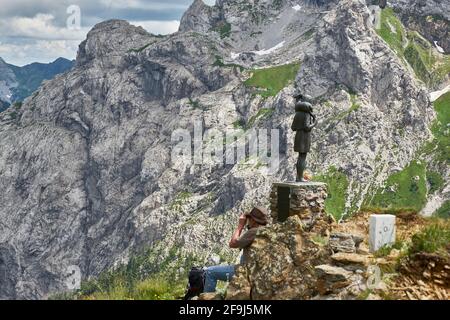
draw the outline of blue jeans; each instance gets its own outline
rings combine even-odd
[[[204,292],[215,292],[217,283],[218,280],[225,281],[230,281],[234,274],[235,270],[235,265],[220,265],[218,266],[212,266],[207,268],[206,267]]]

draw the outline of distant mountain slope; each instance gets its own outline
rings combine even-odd
[[[13,71],[19,84],[12,97],[13,102],[17,100],[22,101],[39,87],[43,80],[47,80],[51,79],[56,75],[64,72],[72,68],[74,62],[64,58],[58,58],[53,62],[48,64],[38,63],[34,63],[21,67],[10,65],[9,66]]]
[[[9,105],[8,103],[1,100],[0,101],[0,112],[1,112],[5,110],[6,110]]]
[[[446,0],[430,0],[426,1],[410,0],[393,0],[391,3],[394,9],[401,19],[404,25],[410,29],[418,32],[435,45],[441,47],[439,48],[448,55],[450,52],[450,38],[449,34],[450,30],[450,1]]]
[[[0,100],[9,103],[17,101],[22,101],[29,96],[41,85],[42,81],[51,79],[56,75],[64,72],[72,68],[74,62],[61,57],[52,62],[47,64],[43,63],[34,63],[21,67],[9,64],[0,58]]]
[[[6,62],[1,58],[0,59],[0,100],[2,101],[9,102],[11,101],[12,93],[11,91],[18,86],[14,73]]]

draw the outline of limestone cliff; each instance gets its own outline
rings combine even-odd
[[[201,261],[214,253],[230,262],[237,256],[224,246],[239,213],[255,204],[268,205],[267,197],[272,181],[293,180],[295,156],[292,150],[293,135],[291,131],[293,93],[296,85],[316,98],[315,109],[320,121],[313,135],[312,153],[308,158],[310,168],[318,179],[329,182],[333,196],[326,206],[337,218],[355,211],[382,187],[389,176],[406,168],[431,134],[429,127],[435,116],[425,86],[416,79],[412,72],[376,33],[369,19],[371,14],[364,2],[355,0],[325,1],[275,1],[221,0],[211,8],[196,0],[181,20],[180,31],[166,36],[155,36],[124,21],[112,20],[97,24],[80,45],[75,68],[46,82],[17,111],[0,113],[0,268],[0,298],[45,298],[49,293],[66,290],[65,279],[68,265],[79,265],[84,280],[120,263],[142,248],[152,248],[155,266],[175,251],[179,261],[190,255]],[[271,176],[257,158],[234,164],[219,165],[207,159],[201,164],[172,161],[171,153],[175,145],[170,136],[179,128],[194,134],[194,123],[201,123],[205,137],[215,130],[241,129],[241,133],[260,128],[278,129],[280,134],[280,169]],[[206,150],[224,143],[205,139]],[[274,83],[257,80],[271,78]]]

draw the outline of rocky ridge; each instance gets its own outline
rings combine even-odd
[[[94,27],[80,46],[75,68],[43,84],[33,97],[28,98],[16,116],[6,112],[0,114],[0,178],[2,207],[0,211],[0,271],[0,298],[40,298],[65,289],[65,273],[69,265],[79,266],[84,280],[123,262],[143,247],[153,248],[155,265],[175,251],[179,261],[192,254],[199,262],[219,253],[223,261],[233,261],[235,254],[224,247],[238,214],[255,204],[268,205],[268,196],[272,181],[293,180],[295,157],[292,148],[293,135],[290,129],[295,85],[317,98],[315,110],[320,120],[313,137],[312,152],[308,159],[311,171],[319,175],[335,170],[347,177],[348,183],[344,189],[345,204],[335,212],[339,216],[355,211],[388,176],[404,167],[415,158],[415,153],[431,135],[428,128],[435,116],[426,91],[392,51],[376,34],[368,20],[370,13],[364,2],[347,0],[325,2],[318,5],[309,1],[218,1],[215,7],[209,7],[196,0],[183,17],[179,32],[163,37],[153,35],[124,21],[114,20],[101,23]],[[194,122],[201,122],[205,136],[216,130],[224,132],[244,123],[243,129],[265,128],[280,129],[280,170],[269,176],[265,167],[254,161],[221,166],[206,158],[202,165],[170,159],[174,145],[170,136],[178,129],[185,129],[192,134]],[[271,67],[288,62],[302,62],[297,77],[274,96],[263,97],[244,82],[252,76],[254,68]],[[214,142],[206,142],[204,147],[211,148]],[[294,9],[298,3],[303,10]]]

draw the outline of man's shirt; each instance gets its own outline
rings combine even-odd
[[[242,258],[241,256],[240,264],[244,264],[248,260],[249,252],[249,247],[253,242],[255,239],[258,228],[252,228],[242,233],[238,239],[236,241],[237,246],[242,249],[243,249]]]

